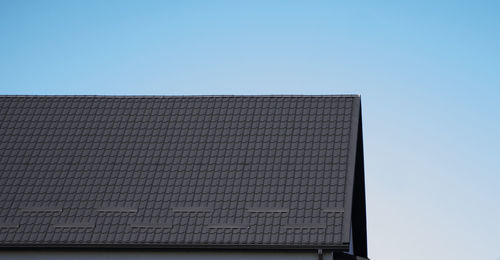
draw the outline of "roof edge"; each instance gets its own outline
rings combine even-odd
[[[66,97],[92,98],[208,98],[210,97],[215,98],[246,97],[264,97],[273,98],[308,97],[347,97],[360,98],[360,94],[343,94],[321,95],[306,95],[296,94],[298,95],[290,94],[283,94],[261,95],[38,95],[0,95],[0,98],[9,97],[24,97],[28,98],[43,97],[55,97],[59,98]]]
[[[297,250],[310,250],[323,249],[332,250],[336,252],[343,252],[349,250],[349,245],[342,244],[334,245],[316,244],[318,245],[291,245],[275,244],[263,245],[237,244],[215,245],[217,244],[209,245],[210,244],[205,245],[201,244],[197,245],[179,244],[153,244],[149,243],[139,244],[128,243],[118,244],[61,244],[41,243],[39,244],[11,244],[13,245],[0,244],[0,250],[13,249],[80,249],[84,248],[91,249],[219,249],[223,250],[228,249],[244,249],[265,250],[274,249]]]
[[[342,243],[350,243],[351,223],[353,202],[354,182],[357,148],[358,134],[360,117],[361,103],[359,95],[358,97],[354,99],[353,106],[352,116],[351,121],[351,132],[349,148],[348,162],[347,167],[346,186],[344,204],[345,213],[342,228],[343,226],[342,235]]]

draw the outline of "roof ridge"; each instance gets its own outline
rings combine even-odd
[[[262,98],[297,98],[301,97],[308,98],[322,98],[351,97],[355,98],[361,96],[358,94],[330,94],[322,95],[284,94],[275,94],[271,95],[0,95],[0,98],[12,98],[16,97],[21,98],[81,98],[129,98],[133,99],[135,98],[139,99],[146,98],[245,98],[249,97]]]

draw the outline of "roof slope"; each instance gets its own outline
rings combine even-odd
[[[135,97],[93,96],[0,96],[0,246],[80,246],[223,247],[345,248],[348,243],[360,101],[358,96],[178,96],[166,97],[144,96]]]

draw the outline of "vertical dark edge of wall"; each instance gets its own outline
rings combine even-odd
[[[364,166],[363,138],[362,129],[362,120],[361,103],[360,105],[359,118],[357,139],[356,156],[354,183],[353,197],[352,220],[353,225],[352,228],[352,234],[354,254],[361,257],[368,258],[367,241],[366,207],[365,187]]]

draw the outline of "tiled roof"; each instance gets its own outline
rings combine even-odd
[[[345,248],[349,240],[355,153],[360,104],[358,96],[83,96],[0,96],[0,246],[66,246],[223,247]]]

